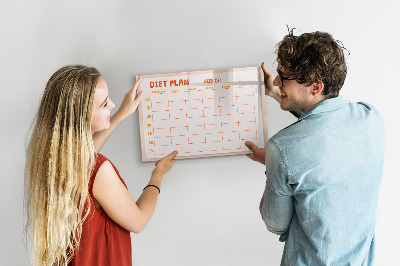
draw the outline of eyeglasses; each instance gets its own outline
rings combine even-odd
[[[280,80],[282,86],[283,88],[283,81],[286,80],[295,80],[298,78],[294,77],[287,77],[283,76],[282,72],[279,70],[277,70]]]

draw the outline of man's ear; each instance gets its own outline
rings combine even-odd
[[[321,93],[324,87],[324,84],[321,82],[316,82],[312,84],[312,95],[317,95]]]

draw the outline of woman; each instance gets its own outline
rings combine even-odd
[[[130,232],[140,233],[148,222],[155,208],[163,175],[168,172],[174,163],[175,151],[157,163],[149,182],[136,202],[131,197],[115,166],[105,157],[98,153],[119,123],[135,111],[142,97],[140,92],[136,97],[136,91],[141,79],[137,81],[133,87],[126,95],[118,111],[110,119],[110,112],[115,106],[108,96],[107,84],[95,68],[77,65],[63,67],[52,75],[46,86],[35,121],[27,152],[25,187],[27,214],[27,229],[30,231],[33,265],[132,265]]]

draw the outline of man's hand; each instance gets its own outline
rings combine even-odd
[[[261,148],[258,148],[254,143],[250,141],[246,141],[245,144],[252,152],[253,150],[253,154],[246,154],[246,156],[253,160],[258,162],[262,164],[265,164],[265,149]]]
[[[265,66],[264,61],[261,66],[262,69],[264,74],[265,94],[273,98],[279,102],[280,104],[281,100],[281,96],[279,87],[273,85],[274,78],[272,74]]]

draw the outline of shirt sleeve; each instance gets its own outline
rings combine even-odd
[[[264,201],[261,207],[261,216],[269,231],[276,234],[281,235],[280,241],[285,241],[287,237],[286,231],[288,232],[294,209],[292,189],[288,182],[288,172],[286,163],[278,147],[273,141],[269,140],[266,146],[266,171],[267,179],[264,194]]]

